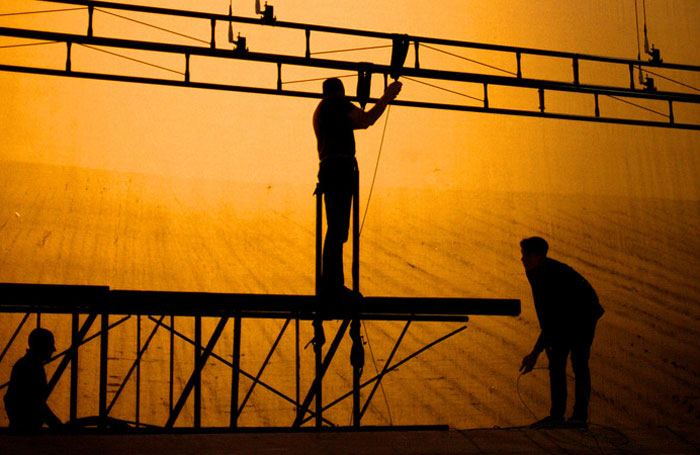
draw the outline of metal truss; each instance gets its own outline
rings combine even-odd
[[[0,64],[0,70],[5,71],[125,82],[311,98],[320,98],[320,92],[286,90],[282,68],[299,67],[353,71],[358,74],[358,94],[353,99],[363,104],[377,100],[368,96],[372,75],[383,75],[385,86],[389,77],[403,77],[417,82],[432,81],[460,82],[481,87],[483,98],[468,96],[471,104],[434,102],[429,100],[394,100],[393,104],[401,106],[546,118],[696,130],[700,129],[698,116],[678,122],[675,117],[674,106],[681,104],[700,105],[700,94],[659,90],[650,76],[651,69],[668,70],[696,76],[700,71],[700,66],[668,63],[661,60],[658,50],[650,61],[625,59],[547,50],[386,33],[281,21],[275,18],[269,6],[259,18],[255,18],[88,0],[53,0],[53,2],[85,6],[88,12],[87,33],[83,35],[0,27],[0,36],[66,43],[66,63],[63,69],[35,67]],[[93,28],[94,11],[118,10],[210,21],[211,36],[208,46],[195,46],[104,37],[97,36]],[[75,71],[72,67],[71,55],[72,45],[95,46],[101,48],[124,49],[179,55],[183,57],[183,79],[172,79],[132,76],[93,71]],[[190,60],[192,56],[259,62],[277,65],[277,87],[265,87],[221,84],[190,79]],[[246,38],[228,39],[235,45],[216,43],[216,25],[240,23],[297,30],[305,33],[306,45],[303,56],[262,53],[249,50]],[[491,67],[506,72],[508,76],[422,68],[420,64],[420,49],[427,48],[450,54],[443,50],[431,48],[434,44],[454,49],[469,49],[511,55],[515,64],[515,71]],[[393,48],[391,62],[363,62],[318,58],[311,52],[311,33],[342,35],[375,39]],[[526,77],[527,69],[522,57],[544,57],[560,62],[571,62],[571,80],[565,81]],[[493,87],[513,87],[536,92],[539,105],[526,109],[493,107],[488,99]],[[629,85],[599,85],[581,82],[587,74],[582,74],[581,63],[604,65],[609,69],[622,66],[629,70]],[[591,97],[591,115],[549,111],[546,107],[547,93],[585,94]],[[614,116],[602,114],[599,99],[603,95],[665,118],[659,121],[629,115]],[[633,100],[662,101],[666,106],[666,112],[635,104]],[[414,67],[403,66],[411,44],[414,49]],[[642,71],[648,72],[645,80],[641,78]],[[637,70],[641,79],[635,83]]]
[[[294,405],[298,412],[290,427],[300,427],[314,418],[317,426],[338,426],[323,416],[323,412],[358,394],[360,389],[373,386],[362,405],[355,427],[359,425],[382,379],[389,373],[423,352],[463,331],[467,327],[462,325],[399,360],[395,360],[397,351],[413,321],[467,321],[470,314],[518,315],[521,303],[517,300],[459,299],[409,299],[407,304],[400,298],[367,298],[362,303],[363,310],[348,308],[330,314],[324,312],[322,317],[342,320],[330,347],[321,361],[323,366],[302,400],[300,378],[299,321],[319,319],[318,305],[328,306],[331,302],[315,296],[270,296],[264,295],[121,291],[98,286],[39,285],[6,283],[0,285],[0,313],[26,313],[2,352],[7,352],[31,314],[71,314],[71,345],[50,360],[59,363],[48,382],[50,394],[70,366],[69,418],[73,422],[86,421],[78,415],[77,401],[79,394],[78,367],[80,347],[99,339],[98,398],[99,416],[86,420],[104,428],[114,428],[115,422],[123,422],[109,415],[129,381],[136,384],[133,425],[152,431],[175,431],[179,416],[188,399],[194,403],[193,430],[201,429],[201,405],[202,375],[208,360],[215,360],[229,367],[232,374],[229,430],[238,428],[238,420],[255,389],[261,388]],[[323,379],[351,322],[359,315],[372,320],[404,320],[405,324],[380,372],[371,378],[355,385],[358,390],[351,390],[325,404],[320,399]],[[139,418],[141,377],[140,368],[143,357],[157,332],[164,330],[170,335],[170,401],[167,421],[160,423],[142,423]],[[257,372],[253,373],[243,370],[240,365],[242,322],[245,318],[284,319],[284,323]],[[109,354],[110,331],[133,318],[137,318],[137,355],[116,390],[108,401]],[[262,377],[270,359],[293,322],[296,327],[296,396],[291,396],[263,381]],[[194,352],[191,371],[178,397],[173,392],[173,341],[176,337],[190,344]],[[229,359],[216,354],[214,350],[227,327],[233,326],[233,354]],[[183,334],[174,327],[174,317],[194,319],[194,337]],[[207,340],[202,338],[202,316],[217,319],[216,326]],[[154,324],[145,341],[141,339],[141,318],[146,318]],[[243,395],[240,386],[241,376],[253,382]],[[91,328],[97,324],[100,330],[88,337]],[[309,406],[316,399],[316,411]]]

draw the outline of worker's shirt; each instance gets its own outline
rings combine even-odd
[[[349,101],[343,97],[331,97],[322,99],[314,113],[313,120],[314,130],[316,134],[319,159],[323,161],[332,156],[350,157],[354,157],[355,153],[355,142],[353,130],[353,123],[349,113],[357,108]]]
[[[597,321],[602,315],[604,311],[593,288],[586,279],[569,266],[553,259],[546,258],[543,264],[534,271],[527,272],[527,276],[531,285],[536,312],[541,329],[541,333],[536,345],[536,349],[540,350],[557,343],[588,342],[592,341],[592,331]]]

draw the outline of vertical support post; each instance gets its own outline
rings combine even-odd
[[[323,224],[322,220],[323,214],[323,191],[318,183],[314,194],[316,197],[316,263],[315,286],[315,293],[317,297],[320,295],[321,288],[322,268],[322,246],[323,242],[322,238],[323,234]]]
[[[360,334],[361,322],[356,315],[351,322],[350,334],[353,344],[351,350],[351,363],[353,370],[353,427],[359,428],[360,424],[360,379],[364,362],[364,351]],[[359,244],[360,240],[359,227],[359,171],[356,167],[354,174],[353,191],[353,260],[352,265],[353,291],[358,294],[360,290],[359,277]]]
[[[77,407],[78,385],[78,349],[77,347],[80,341],[78,338],[79,334],[79,315],[77,312],[72,314],[71,329],[71,346],[76,348],[71,350],[71,364],[70,387],[70,393],[69,420],[74,422],[77,418]]]
[[[99,389],[99,426],[104,429],[107,415],[107,385],[108,351],[109,325],[109,317],[108,313],[102,313],[101,318],[100,345]]]
[[[305,56],[307,59],[310,58],[311,53],[310,52],[310,34],[311,32],[309,28],[305,29],[306,47]]]
[[[322,427],[323,422],[322,417],[322,383],[321,379],[323,364],[323,341],[325,341],[321,318],[313,321],[314,335],[314,339],[315,371],[317,383],[317,390],[315,390],[315,399],[316,415],[315,426],[318,428]],[[314,194],[316,195],[316,271],[316,296],[318,300],[321,293],[323,260],[323,249],[322,245],[323,229],[322,219],[323,217],[323,191],[319,183]],[[297,415],[300,415],[299,398],[297,398]]]
[[[578,85],[579,83],[579,60],[576,56],[573,59],[573,68],[574,84]]]
[[[520,52],[516,52],[517,72],[517,78],[522,78],[521,63],[521,54]]]
[[[215,34],[216,20],[212,18],[211,21],[211,40],[210,45],[211,49],[215,49],[216,47],[215,38]]]
[[[138,429],[140,422],[140,393],[141,371],[141,315],[137,315],[137,330],[136,369],[136,382],[135,386],[136,390],[135,397],[135,420],[136,426]]]
[[[71,59],[71,52],[72,44],[69,40],[66,44],[67,44],[67,51],[66,68],[66,72],[71,72],[71,66],[72,68]]]
[[[280,91],[282,90],[281,69],[282,64],[279,61],[277,64],[277,90]]]
[[[169,364],[169,413],[172,413],[173,407],[174,385],[174,346],[175,326],[175,322],[174,317],[172,314],[170,317],[170,329]]]
[[[230,408],[230,428],[236,428],[239,414],[238,411],[239,391],[240,373],[240,358],[241,336],[241,318],[240,314],[236,314],[234,321],[233,346],[232,371],[231,399]]]
[[[313,323],[314,331],[315,374],[316,378],[313,387],[315,387],[314,395],[316,412],[315,427],[320,429],[323,425],[323,421],[322,417],[323,409],[323,377],[324,373],[323,362],[323,343],[325,336],[323,332],[322,321],[319,319]],[[297,416],[301,415],[301,411],[298,411]]]
[[[488,87],[487,83],[485,83],[483,84],[484,90],[484,108],[487,109],[489,108],[488,91]]]
[[[195,334],[194,357],[194,363],[195,367],[193,372],[194,378],[194,409],[193,413],[194,423],[193,422],[194,428],[200,428],[201,424],[201,368],[197,367],[200,365],[202,350],[201,346],[202,342],[201,321],[201,316],[195,316]]]
[[[545,109],[544,93],[544,89],[540,88],[539,90],[538,88],[539,98],[539,108],[542,113],[544,113]]]
[[[352,321],[350,329],[350,335],[352,340],[351,357],[351,363],[353,370],[353,428],[360,428],[361,413],[360,402],[360,381],[363,365],[364,367],[364,351],[360,332],[361,326],[361,322],[356,315]]]
[[[94,6],[89,4],[88,9],[88,16],[89,16],[88,21],[88,25],[87,36],[92,38],[93,34],[93,20]]]
[[[37,328],[41,328],[41,314],[42,313],[38,312],[36,314],[36,326]]]
[[[359,170],[355,167],[353,179],[353,194],[352,198],[353,216],[353,224],[352,228],[353,234],[352,269],[353,287],[353,291],[356,293],[360,291],[359,280],[359,241],[360,243],[359,228]]]
[[[630,85],[630,88],[634,90],[635,89],[634,74],[634,66],[631,64],[629,64]]]
[[[417,40],[414,41],[415,59],[415,65],[414,65],[416,69],[420,69],[419,56],[419,41]]]
[[[190,82],[190,54],[188,53],[185,54],[186,59],[185,76],[185,82]]]
[[[669,110],[669,120],[672,125],[675,121],[674,118],[673,104],[672,100],[668,100]]]
[[[595,117],[600,117],[599,101],[599,97],[598,93],[596,93],[594,94],[595,106]]]
[[[295,363],[296,395],[295,393],[296,411],[294,412],[298,413],[300,408],[300,378],[301,380],[300,370],[300,321],[298,317],[295,320],[295,330],[296,336],[295,345]]]

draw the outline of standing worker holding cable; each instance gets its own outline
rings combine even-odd
[[[567,265],[547,257],[548,243],[540,237],[531,237],[521,241],[522,262],[532,289],[535,308],[541,329],[540,334],[531,353],[524,357],[520,369],[523,375],[533,370],[540,352],[546,351],[549,361],[551,401],[550,415],[535,423],[532,427],[547,428],[564,426],[586,427],[587,423],[591,384],[588,362],[597,322],[604,312],[595,291],[585,278]],[[566,367],[569,352],[575,377],[575,403],[573,413],[568,422],[564,421],[567,394]]]
[[[349,222],[353,191],[356,180],[357,166],[354,133],[354,129],[365,129],[374,124],[382,114],[389,103],[396,98],[403,84],[396,81],[387,86],[383,95],[370,110],[365,111],[355,106],[346,98],[343,83],[337,78],[330,78],[323,82],[323,97],[313,115],[313,125],[317,140],[317,146],[320,162],[318,177],[319,181],[318,190],[324,194],[327,222],[327,230],[323,251],[323,264],[320,291],[322,295],[351,297],[354,293],[344,285],[343,260],[343,244],[348,240]]]

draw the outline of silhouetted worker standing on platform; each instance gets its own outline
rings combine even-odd
[[[402,84],[396,81],[388,86],[383,95],[373,107],[366,112],[352,104],[345,96],[344,84],[337,78],[330,78],[323,82],[323,97],[314,113],[313,122],[320,162],[318,177],[319,181],[319,190],[324,194],[327,222],[327,231],[323,251],[323,262],[321,286],[321,293],[325,295],[351,295],[352,291],[344,286],[343,259],[343,245],[348,238],[351,205],[357,166],[354,134],[353,130],[366,128],[374,124],[384,111],[386,107],[400,92]]]
[[[591,384],[588,362],[597,322],[604,312],[595,291],[586,279],[569,266],[553,259],[547,257],[548,243],[540,237],[531,237],[521,241],[522,262],[532,289],[536,313],[540,324],[541,332],[531,353],[524,357],[520,369],[523,374],[530,372],[534,367],[540,353],[545,350],[549,360],[551,399],[551,408],[549,416],[537,422],[532,426],[544,428],[562,426],[586,427],[587,423]],[[575,403],[573,413],[568,422],[564,422],[567,394],[566,365],[570,353],[575,379]]]
[[[10,423],[10,429],[21,432],[27,432],[38,431],[44,423],[52,427],[62,426],[61,420],[51,411],[46,402],[47,396],[47,382],[43,365],[55,351],[53,334],[48,329],[38,328],[31,332],[28,340],[29,348],[24,356],[16,362],[12,369],[9,385],[4,399],[5,407]]]

